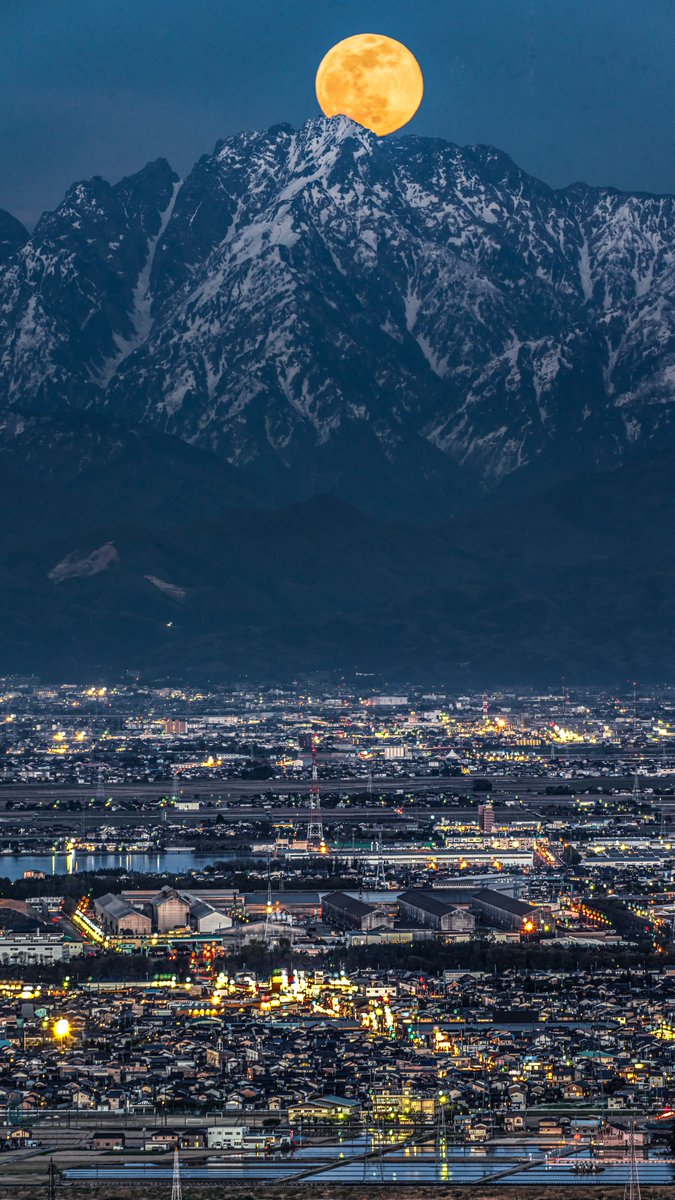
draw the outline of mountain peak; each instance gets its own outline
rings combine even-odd
[[[0,270],[0,392],[11,404],[55,410],[82,403],[214,451],[236,467],[246,466],[300,495],[329,490],[358,501],[368,489],[389,506],[397,484],[428,507],[454,505],[462,490],[538,473],[566,474],[570,464],[611,464],[675,427],[675,321],[669,301],[675,254],[675,200],[577,187],[555,191],[529,176],[494,146],[465,147],[420,137],[378,138],[348,117],[313,117],[296,130],[283,124],[226,138],[180,182],[164,158],[112,185],[99,178],[75,185],[55,213],[46,214],[27,243],[22,229],[13,231],[11,269]]]

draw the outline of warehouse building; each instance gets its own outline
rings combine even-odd
[[[116,936],[121,934],[148,935],[152,932],[152,923],[150,917],[137,909],[122,897],[110,893],[94,900],[94,908],[103,928],[108,932]]]
[[[394,915],[383,909],[367,903],[344,892],[337,891],[324,896],[322,901],[323,917],[326,922],[344,929],[350,929],[371,930],[384,927],[391,929],[394,924]]]
[[[214,908],[204,901],[192,899],[190,905],[189,919],[191,928],[198,933],[212,933],[231,928],[233,924],[232,918]]]
[[[166,933],[176,929],[190,929],[201,934],[214,933],[231,928],[233,924],[231,917],[205,900],[164,886],[158,893],[142,894],[137,907],[124,895],[108,894],[94,902],[96,911],[103,926],[107,932],[117,935],[125,933],[145,936],[152,932]]]
[[[170,932],[174,930],[189,927],[190,902],[174,889],[165,885],[150,902],[150,907],[152,911],[152,924],[154,929],[160,933]]]
[[[471,903],[476,912],[490,924],[505,929],[527,933],[535,932],[551,921],[550,910],[544,906],[534,906],[490,889],[482,889],[473,895]]]
[[[399,907],[402,915],[407,919],[429,928],[447,932],[472,932],[475,927],[475,915],[465,907],[460,907],[433,893],[419,890],[409,890],[399,895]]]

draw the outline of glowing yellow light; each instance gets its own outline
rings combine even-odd
[[[69,1035],[71,1026],[69,1020],[64,1017],[58,1019],[53,1026],[53,1033],[54,1037],[60,1040],[64,1039]]]

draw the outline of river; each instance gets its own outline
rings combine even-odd
[[[166,853],[90,853],[79,851],[45,854],[0,854],[0,876],[12,880],[21,879],[26,871],[42,872],[47,876],[111,870],[121,873],[138,872],[150,874],[177,873],[202,870],[216,861],[230,862],[240,858],[230,853],[219,853],[212,855],[187,849]]]

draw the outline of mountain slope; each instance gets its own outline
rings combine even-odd
[[[528,176],[497,150],[416,138],[379,140],[343,117],[230,137],[181,181],[161,158],[113,187],[100,178],[74,185],[57,211],[44,215],[32,235],[0,211],[0,472],[3,482],[3,533],[0,539],[0,649],[5,670],[73,678],[135,670],[153,678],[287,678],[319,668],[482,684],[512,681],[659,679],[675,671],[674,445],[671,431],[675,394],[675,200],[576,186],[556,192]]]
[[[35,672],[44,678],[89,678],[139,672],[150,679],[290,679],[321,669],[344,673],[373,670],[383,679],[486,685],[518,682],[547,684],[565,674],[571,681],[612,683],[637,673],[642,680],[662,680],[675,672],[675,552],[666,532],[675,522],[673,491],[662,486],[675,470],[675,452],[661,452],[614,471],[578,477],[525,500],[504,501],[433,527],[374,518],[329,496],[255,509],[236,472],[224,482],[219,458],[168,439],[145,442],[141,435],[112,434],[100,421],[79,437],[87,462],[83,467],[69,451],[75,431],[66,421],[59,429],[41,419],[0,446],[0,470],[6,485],[6,533],[0,547],[0,649],[5,671]],[[52,446],[52,471],[34,475],[46,437]]]
[[[285,126],[226,139],[180,183],[162,159],[113,187],[98,179],[73,187],[56,213],[44,215],[27,244],[19,237],[0,275],[0,392],[10,406],[35,412],[90,407],[135,426],[148,425],[209,450],[298,496],[329,490],[378,512],[389,512],[399,489],[399,511],[428,516],[449,511],[509,478],[560,478],[581,466],[610,465],[648,444],[671,439],[675,385],[675,199],[576,186],[556,191],[528,176],[499,151],[420,138],[378,139],[346,118],[312,120],[296,132]]]
[[[27,242],[29,237],[28,232],[19,221],[6,211],[0,209],[0,268]]]

